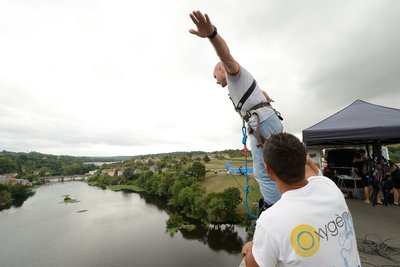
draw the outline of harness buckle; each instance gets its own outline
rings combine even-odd
[[[248,110],[244,116],[243,115],[243,120],[247,122],[248,122],[251,116],[252,116],[254,112],[255,111],[251,112],[251,109],[249,112]]]

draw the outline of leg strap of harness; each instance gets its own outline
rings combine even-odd
[[[253,134],[257,141],[257,148],[262,148],[263,146],[263,139],[261,135],[260,124],[260,122],[259,115],[255,112],[252,114],[256,115],[256,119],[257,123],[256,126],[256,130],[254,131],[249,125],[249,134]]]

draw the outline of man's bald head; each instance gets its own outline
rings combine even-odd
[[[226,71],[224,66],[222,62],[218,62],[215,66],[214,70],[213,75],[217,82],[217,84],[219,84],[223,87],[225,87],[227,84]]]

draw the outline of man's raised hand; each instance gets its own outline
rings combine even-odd
[[[209,36],[213,33],[214,29],[214,27],[209,18],[207,14],[203,14],[199,11],[193,11],[190,15],[190,17],[195,25],[197,26],[197,30],[193,29],[190,29],[189,32],[200,37],[204,38]]]

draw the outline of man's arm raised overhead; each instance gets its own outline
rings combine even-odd
[[[189,15],[195,25],[197,26],[197,30],[193,29],[190,29],[189,32],[202,38],[208,37],[222,63],[223,63],[226,71],[230,74],[236,74],[239,70],[239,65],[235,59],[233,58],[225,41],[217,32],[216,27],[212,24],[210,19],[207,14],[203,14],[199,11],[194,11]]]

